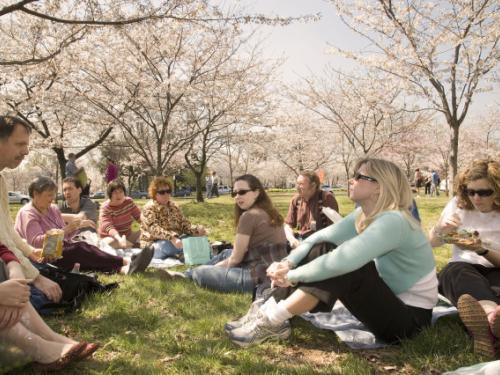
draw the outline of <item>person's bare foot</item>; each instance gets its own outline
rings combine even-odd
[[[491,311],[488,315],[488,320],[490,327],[491,331],[496,338],[500,338],[500,306],[496,306],[495,310]]]
[[[68,337],[55,333],[54,333],[51,339],[51,340],[59,343],[66,344],[74,345],[78,343],[78,342]]]

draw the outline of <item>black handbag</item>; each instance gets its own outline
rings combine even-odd
[[[79,308],[87,296],[96,293],[101,293],[108,292],[118,287],[118,283],[103,284],[97,280],[97,276],[78,273],[72,273],[50,265],[42,265],[37,267],[42,275],[59,284],[62,291],[62,297],[60,302],[50,302],[43,305],[41,309],[46,310],[61,309],[67,313],[74,311]]]

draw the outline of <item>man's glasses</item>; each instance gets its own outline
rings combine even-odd
[[[251,189],[242,189],[240,190],[231,192],[231,195],[233,198],[237,196],[238,195],[242,196],[246,194],[251,191],[254,191]]]
[[[357,172],[356,172],[353,177],[353,179],[357,181],[361,179],[364,180],[372,182],[378,182],[375,178],[364,175]]]
[[[163,195],[166,194],[171,194],[171,190],[169,189],[165,189],[161,190],[157,190],[157,194]]]
[[[466,194],[470,197],[472,197],[477,194],[480,197],[490,197],[492,194],[493,196],[494,190],[492,189],[480,189],[476,190],[472,189],[465,189]]]

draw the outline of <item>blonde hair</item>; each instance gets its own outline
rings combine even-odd
[[[419,228],[421,223],[414,219],[410,212],[410,208],[413,203],[413,196],[410,185],[407,178],[401,169],[395,164],[387,160],[372,158],[358,160],[354,170],[358,171],[361,166],[365,166],[367,175],[376,179],[380,187],[379,195],[373,211],[367,216],[362,212],[356,219],[356,228],[359,234],[364,230],[375,220],[376,216],[382,212],[395,210],[400,211],[414,229]]]

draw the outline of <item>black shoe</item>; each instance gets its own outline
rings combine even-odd
[[[154,251],[152,247],[147,246],[139,253],[132,256],[130,265],[129,267],[128,274],[132,274],[140,272],[144,272],[150,263],[154,255]]]

